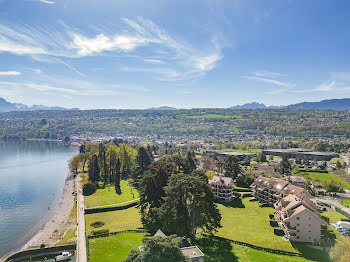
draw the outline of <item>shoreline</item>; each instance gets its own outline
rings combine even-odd
[[[56,244],[60,241],[60,237],[69,229],[69,217],[74,205],[74,197],[73,193],[75,189],[75,180],[73,175],[69,172],[63,186],[62,193],[59,199],[54,211],[52,215],[46,224],[28,241],[20,248],[13,252],[22,251],[31,248],[40,247],[41,244],[45,244],[46,247],[52,246]]]

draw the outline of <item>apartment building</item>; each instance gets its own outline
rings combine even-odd
[[[228,177],[224,177],[221,173],[220,175],[214,175],[213,179],[208,181],[210,182],[208,183],[212,186],[213,194],[219,199],[228,202],[232,200],[233,196],[233,182],[232,178]]]
[[[286,238],[292,241],[307,242],[320,242],[321,236],[322,226],[327,225],[325,221],[321,217],[317,210],[316,206],[310,201],[305,201],[301,199],[294,195],[290,194],[274,204],[275,210],[275,215],[277,219],[278,223],[280,227],[284,232]]]
[[[306,189],[292,184],[289,182],[282,179],[276,178],[258,177],[251,186],[255,197],[259,202],[266,203],[275,208],[275,213],[279,226],[284,232],[286,238],[292,241],[307,242],[318,242],[321,237],[321,227],[326,224],[319,214],[315,205],[311,200],[312,196]]]
[[[254,196],[258,201],[264,203],[268,203],[272,207],[276,202],[290,194],[294,195],[301,199],[301,200],[308,201],[312,198],[311,194],[304,188],[294,185],[289,182],[279,178],[273,178],[275,177],[270,178],[259,176],[252,184],[251,186]]]

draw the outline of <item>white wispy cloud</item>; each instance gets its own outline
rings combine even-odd
[[[18,94],[16,95],[24,94],[30,89],[38,92],[43,93],[50,95],[54,95],[59,94],[59,95],[72,97],[76,95],[77,96],[134,96],[143,92],[148,92],[149,89],[142,87],[138,86],[134,86],[119,84],[98,84],[87,81],[78,80],[74,79],[64,79],[48,77],[43,76],[44,81],[46,80],[50,80],[56,84],[44,83],[46,84],[41,84],[30,82],[20,82],[4,81],[0,81],[0,93],[6,94],[7,97],[9,93]],[[8,92],[5,90],[12,90]]]
[[[116,50],[121,51],[131,51],[137,47],[141,45],[145,45],[147,42],[147,40],[141,37],[132,36],[124,35],[117,35],[110,37],[103,34],[99,34],[95,37],[90,38],[76,33],[71,33],[72,35],[73,41],[71,45],[72,49],[77,49],[77,54],[80,56],[88,56],[107,51],[112,51]]]
[[[157,59],[149,59],[146,58],[142,60],[146,62],[146,63],[159,64],[165,64],[165,62],[161,60]]]
[[[53,4],[56,2],[45,0],[40,0],[38,1],[46,4]]]
[[[141,17],[135,19],[125,18],[121,20],[124,22],[124,28],[118,32],[112,27],[102,33],[100,29],[95,33],[85,33],[75,28],[72,28],[62,22],[58,23],[63,27],[63,30],[56,31],[51,29],[35,28],[25,25],[4,25],[0,24],[0,52],[9,52],[18,55],[30,55],[34,58],[42,62],[49,61],[48,57],[56,57],[56,61],[64,64],[84,77],[84,74],[59,59],[63,57],[70,58],[79,58],[87,56],[100,56],[107,52],[110,55],[115,55],[121,58],[128,58],[132,54],[141,58],[148,67],[152,69],[148,72],[154,72],[157,79],[164,81],[174,81],[191,80],[201,78],[209,71],[213,70],[224,56],[222,50],[226,46],[213,36],[207,43],[201,43],[201,46],[195,47],[191,44],[172,36],[165,30],[161,28],[152,21]],[[147,48],[147,57],[144,56],[145,52],[137,52],[140,47]],[[158,70],[161,65],[161,71]],[[157,67],[152,67],[152,64]],[[42,0],[48,2],[52,1]]]
[[[0,71],[0,76],[14,76],[21,75],[21,72],[15,71],[2,71],[1,73]]]
[[[252,76],[245,76],[247,77],[242,77],[244,78],[257,81],[271,84],[284,87],[293,87],[296,85],[293,83],[287,82],[283,82],[278,80],[267,78],[258,77]]]
[[[346,92],[350,91],[350,72],[333,72],[329,73],[329,78],[328,80],[313,88],[309,89],[300,90],[296,90],[295,92],[300,93],[322,92]]]
[[[258,70],[254,72],[251,74],[257,77],[263,77],[272,78],[276,78],[284,76],[287,76],[287,74],[285,74],[274,72],[269,71],[265,70]]]
[[[17,87],[22,86],[20,87],[25,87],[39,91],[54,91],[72,94],[79,94],[79,90],[70,89],[66,88],[56,87],[50,85],[46,85],[31,83],[12,82],[10,82],[0,81],[0,85],[7,86],[12,86]]]

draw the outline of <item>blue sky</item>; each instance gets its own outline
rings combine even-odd
[[[212,0],[171,1],[159,0],[130,0],[126,1],[112,0],[0,0],[0,96],[11,102],[18,102],[30,105],[39,104],[87,109],[94,108],[145,108],[163,105],[168,105],[180,108],[205,107],[227,107],[254,101],[272,105],[282,105],[305,101],[318,101],[324,99],[350,97],[350,1],[302,0],[251,1],[230,0],[226,1]]]

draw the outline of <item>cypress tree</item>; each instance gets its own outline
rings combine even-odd
[[[120,191],[120,183],[121,163],[119,158],[118,158],[116,163],[115,170],[115,188],[116,192]]]

